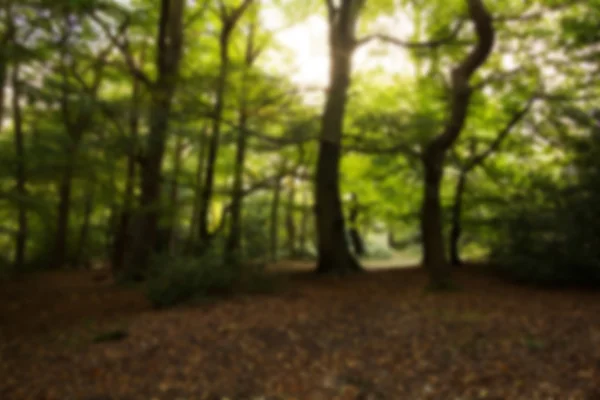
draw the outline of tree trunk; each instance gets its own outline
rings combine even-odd
[[[463,197],[466,185],[467,171],[461,170],[455,189],[451,220],[450,243],[450,259],[451,265],[460,266],[463,264],[460,256],[459,245],[462,232],[462,211]]]
[[[288,195],[286,207],[286,220],[287,242],[288,255],[291,259],[297,254],[296,243],[296,235],[295,212],[295,200],[296,190],[295,179],[291,176],[288,191]]]
[[[195,184],[195,189],[194,198],[191,221],[189,228],[188,239],[188,248],[192,249],[197,242],[197,231],[199,231],[199,223],[201,204],[202,187],[204,178],[204,169],[206,160],[207,140],[207,129],[203,128],[201,132],[199,140],[197,164],[195,176],[196,179]]]
[[[181,172],[182,155],[184,148],[184,144],[181,135],[179,135],[176,140],[174,159],[173,175],[171,183],[169,199],[171,216],[168,227],[168,234],[167,236],[169,252],[171,254],[175,254],[177,245],[177,236],[178,228],[177,224],[179,200],[179,188],[178,183],[180,178]]]
[[[93,210],[94,188],[93,184],[90,184],[88,188],[85,196],[84,211],[84,219],[81,226],[79,235],[78,242],[73,259],[73,264],[75,267],[79,267],[88,260],[84,260],[85,250],[88,240],[90,227],[91,215]]]
[[[0,43],[0,129],[4,118],[5,104],[5,90],[7,79],[7,74],[9,55],[10,52],[9,47],[9,42],[12,41],[13,31],[12,33],[14,27],[12,23],[12,18],[7,17],[10,26],[6,27],[6,31],[3,36],[2,40]]]
[[[130,238],[133,209],[136,169],[136,165],[135,154],[129,154],[127,161],[127,167],[124,198],[123,205],[119,217],[116,234],[114,240],[112,260],[112,264],[114,272],[120,272],[123,268],[125,260],[126,250]]]
[[[451,75],[450,112],[445,126],[442,133],[437,136],[427,145],[422,158],[425,176],[421,221],[421,225],[423,244],[423,261],[430,275],[430,287],[434,289],[443,289],[451,286],[451,277],[449,264],[446,258],[443,235],[440,190],[443,175],[444,161],[446,153],[453,145],[462,131],[467,116],[472,90],[469,82],[471,77],[483,64],[489,56],[492,50],[495,38],[495,33],[492,19],[482,0],[465,0],[467,4],[470,18],[474,25],[477,38],[476,45],[457,67],[453,69]]]
[[[246,43],[240,100],[239,115],[239,122],[238,126],[234,172],[233,192],[230,210],[230,226],[229,235],[225,244],[225,260],[230,263],[239,264],[240,260],[242,235],[242,219],[241,217],[243,205],[243,176],[245,165],[247,142],[248,106],[248,89],[250,73],[259,51],[255,47],[254,40],[256,24],[256,17],[249,23]]]
[[[229,53],[228,48],[231,31],[224,25],[220,38],[220,68],[217,82],[216,97],[213,113],[211,136],[209,140],[208,157],[206,167],[205,181],[202,187],[199,215],[199,234],[201,247],[205,247],[209,245],[210,238],[209,225],[209,218],[214,188],[216,165],[220,143],[220,135],[225,93],[229,66]]]
[[[366,253],[365,249],[364,242],[359,232],[358,227],[358,222],[359,206],[356,194],[352,192],[352,197],[349,214],[349,234],[355,254],[358,256],[362,256]]]
[[[115,237],[112,258],[112,263],[113,271],[118,274],[122,272],[125,260],[126,251],[132,231],[132,216],[133,212],[136,180],[136,168],[138,152],[139,125],[140,119],[140,84],[138,80],[134,79],[132,88],[131,109],[129,116],[129,143],[127,156],[127,160],[125,189],[122,209],[119,216],[118,226]]]
[[[75,158],[75,150],[79,145],[72,145],[68,152],[66,164],[58,189],[59,201],[57,211],[57,222],[55,236],[55,240],[54,257],[52,262],[53,268],[62,268],[67,262],[68,243],[71,205],[72,183]]]
[[[317,271],[321,273],[340,273],[352,271],[359,271],[361,268],[357,261],[351,254],[346,240],[345,227],[339,191],[339,172],[340,146],[322,140],[319,151],[319,161],[317,165],[316,211],[318,245],[318,258]]]
[[[4,116],[4,112],[5,108],[4,106],[5,98],[6,74],[7,68],[7,58],[4,53],[6,51],[4,48],[0,48],[0,129],[1,129]]]
[[[143,279],[148,265],[150,255],[155,247],[158,234],[158,223],[160,203],[161,171],[164,152],[166,135],[168,127],[168,114],[170,110],[170,101],[165,101],[158,93],[153,96],[150,114],[150,132],[148,136],[147,152],[141,170],[141,184],[140,207],[139,213],[136,217],[136,232],[131,253],[131,258],[128,262],[129,271],[127,278],[138,280]]]
[[[16,164],[16,189],[20,199],[18,203],[18,229],[16,239],[14,265],[16,271],[22,271],[25,263],[28,228],[27,210],[25,204],[25,199],[27,195],[26,184],[26,165],[22,115],[20,103],[21,93],[21,88],[19,80],[19,65],[15,63],[12,73],[12,88],[13,86],[12,100],[15,152],[17,159]]]
[[[443,173],[443,153],[432,151],[424,156],[423,160],[424,164],[425,177],[421,221],[421,228],[423,243],[423,262],[429,273],[432,288],[438,288],[442,289],[449,286],[451,277],[449,266],[446,259],[442,225],[442,214],[440,198],[440,189]]]
[[[278,242],[279,220],[279,210],[281,194],[282,177],[277,177],[273,191],[273,197],[271,206],[270,227],[270,257],[273,262],[277,261],[278,257]]]
[[[234,170],[233,197],[232,195],[230,214],[230,226],[229,235],[226,243],[225,254],[226,260],[230,262],[238,263],[241,250],[242,226],[241,216],[243,203],[243,175],[245,163],[247,139],[246,125],[247,123],[247,111],[244,103],[240,112],[236,154]]]
[[[350,251],[347,243],[339,187],[339,175],[341,151],[341,142],[343,131],[343,121],[347,99],[347,91],[350,84],[351,58],[355,44],[354,32],[362,1],[356,0],[343,0],[337,8],[331,5],[329,11],[330,83],[321,122],[321,127],[316,175],[315,206],[317,231],[318,253],[317,272],[322,273],[342,273],[362,270],[359,264]]]
[[[0,130],[4,119],[5,105],[5,91],[7,80],[8,65],[12,52],[11,46],[14,45],[14,41],[16,32],[16,25],[11,10],[12,6],[12,2],[8,0],[4,2],[3,12],[4,14],[3,29],[2,34],[0,37]]]
[[[150,120],[150,125],[146,148],[141,170],[141,184],[140,209],[137,217],[136,232],[128,263],[128,270],[122,278],[138,280],[143,279],[149,264],[150,255],[156,244],[160,203],[161,172],[173,95],[175,90],[178,78],[182,47],[183,33],[183,13],[186,0],[161,0],[161,11],[157,41],[158,48],[157,55],[158,78],[151,91]]]
[[[301,219],[299,237],[299,253],[304,257],[308,253],[307,244],[308,226],[311,214],[309,206],[309,195],[307,190],[304,187],[302,190],[302,202]]]

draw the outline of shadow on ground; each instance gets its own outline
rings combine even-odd
[[[600,294],[570,290],[546,291],[512,285],[466,270],[457,273],[462,291],[440,294],[424,293],[426,278],[421,269],[393,270],[343,278],[295,279],[286,290],[272,295],[242,296],[200,306],[153,312],[137,289],[117,289],[108,284],[96,282],[83,272],[45,274],[0,287],[0,398],[5,399],[239,399],[512,399],[600,399]],[[99,333],[116,329],[126,330],[128,335],[121,340],[93,343]]]

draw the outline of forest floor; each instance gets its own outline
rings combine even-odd
[[[0,399],[92,400],[265,399],[329,400],[334,399],[558,399],[600,399],[600,293],[572,290],[544,290],[514,285],[481,275],[469,267],[456,274],[462,290],[446,293],[429,293],[422,290],[427,281],[423,270],[415,268],[370,273],[342,279],[302,277],[290,280],[281,291],[268,295],[240,296],[214,302],[159,311],[151,309],[138,288],[116,288],[108,282],[95,282],[89,272],[46,273],[0,284]],[[99,334],[116,330],[128,332],[121,340],[94,343]]]

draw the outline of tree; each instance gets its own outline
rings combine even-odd
[[[443,235],[442,212],[440,198],[440,191],[446,154],[460,135],[466,119],[472,90],[469,82],[471,77],[486,60],[492,51],[495,35],[492,18],[482,0],[466,0],[470,19],[474,25],[477,38],[477,44],[462,62],[452,70],[450,88],[450,95],[449,114],[443,131],[426,145],[422,158],[422,162],[425,175],[422,209],[421,226],[423,245],[424,264],[430,275],[431,286],[437,288],[447,287],[450,283],[450,271],[446,256]]]
[[[61,36],[57,44],[60,57],[57,68],[60,76],[60,110],[63,126],[67,137],[64,150],[65,154],[65,159],[58,185],[59,199],[57,207],[57,217],[55,237],[54,255],[52,261],[53,267],[62,267],[69,259],[68,250],[73,184],[73,179],[80,149],[84,134],[88,133],[94,122],[94,114],[97,109],[98,93],[105,76],[106,61],[112,50],[112,45],[108,45],[92,56],[92,67],[81,66],[82,58],[78,57],[74,48],[82,38],[77,38],[80,27],[88,23],[86,15],[73,10],[67,9],[59,12],[59,16],[63,18],[63,22],[61,26]],[[87,78],[91,70],[91,78]]]
[[[242,229],[242,218],[244,175],[247,153],[248,132],[249,114],[250,114],[249,95],[252,74],[254,65],[262,49],[256,42],[257,18],[257,12],[255,12],[248,23],[242,74],[241,90],[239,102],[239,117],[237,131],[235,160],[233,180],[233,190],[231,202],[229,234],[225,246],[225,256],[227,261],[238,264],[241,249]]]
[[[360,211],[360,205],[356,193],[351,193],[350,206],[348,219],[349,223],[349,234],[350,238],[354,251],[357,256],[362,256],[366,253],[364,242],[359,232],[358,223],[358,218]]]
[[[22,270],[25,263],[27,241],[28,223],[27,211],[25,203],[23,200],[27,195],[26,182],[26,161],[21,104],[21,85],[19,72],[20,68],[18,63],[14,63],[12,67],[12,76],[11,80],[12,86],[12,104],[15,153],[17,158],[16,173],[16,186],[17,194],[22,198],[18,208],[18,229],[16,237],[14,266],[17,271]]]
[[[212,200],[214,188],[216,162],[217,160],[220,142],[223,114],[230,60],[229,50],[230,38],[238,22],[248,8],[252,4],[253,0],[245,0],[239,5],[230,10],[224,2],[219,0],[219,20],[221,27],[219,35],[219,71],[216,85],[214,107],[212,111],[212,116],[211,135],[209,140],[208,155],[206,162],[205,180],[202,185],[199,212],[199,233],[201,246],[206,247],[209,243],[211,236],[209,230],[209,212]]]
[[[515,112],[505,126],[498,133],[492,142],[482,151],[478,153],[476,151],[477,141],[474,139],[470,141],[469,158],[464,162],[459,165],[459,174],[457,179],[451,211],[451,226],[449,239],[450,259],[451,265],[458,266],[463,264],[459,251],[459,245],[463,229],[461,220],[463,205],[463,199],[466,189],[468,176],[471,171],[480,166],[491,156],[498,151],[502,143],[513,129],[527,113],[531,107],[535,99],[534,95],[526,105]]]
[[[12,8],[12,1],[6,1],[2,9],[3,15],[3,28],[0,32],[0,127],[4,118],[5,89],[7,78],[8,62],[9,62],[11,43],[13,40],[15,33],[15,27],[11,10]]]
[[[335,6],[332,0],[326,0],[329,26],[329,36],[330,56],[329,87],[321,120],[321,128],[319,138],[319,149],[315,182],[315,208],[318,243],[318,256],[317,271],[323,273],[359,271],[361,267],[350,251],[346,240],[345,225],[340,196],[339,175],[344,117],[351,72],[351,56],[356,45],[355,28],[365,0],[343,0],[339,6]]]
[[[140,209],[138,210],[136,230],[128,263],[128,270],[125,275],[136,280],[142,278],[148,266],[149,256],[155,245],[157,234],[160,205],[161,169],[164,153],[173,95],[177,85],[183,43],[183,17],[186,0],[162,0],[158,31],[156,42],[157,52],[156,60],[157,80],[151,84],[149,115],[150,113],[149,129],[143,161],[141,165],[141,182]]]

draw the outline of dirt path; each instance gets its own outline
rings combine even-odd
[[[368,271],[372,271],[396,269],[414,268],[418,267],[420,261],[417,256],[398,253],[394,253],[389,259],[370,259],[361,261],[362,266]],[[315,261],[283,260],[280,261],[269,265],[268,268],[275,271],[289,270],[292,271],[312,271],[315,267]]]
[[[600,399],[600,294],[574,291],[544,291],[518,287],[462,271],[458,279],[464,290],[455,293],[425,294],[422,289],[426,281],[423,271],[412,269],[369,274],[345,279],[304,279],[293,283],[283,292],[268,296],[241,297],[196,307],[183,307],[161,312],[149,310],[137,292],[96,285],[56,276],[56,281],[42,279],[36,283],[55,287],[47,292],[32,281],[1,295],[2,299],[27,305],[20,310],[35,322],[45,312],[50,314],[43,331],[30,330],[28,335],[19,335],[17,329],[4,329],[0,335],[0,398],[8,400],[31,399],[123,399],[225,399],[416,399]],[[127,329],[129,336],[122,341],[93,344],[92,339],[99,331],[117,326]],[[66,324],[80,317],[106,321],[98,324]],[[0,309],[3,324],[11,320],[4,303]]]

